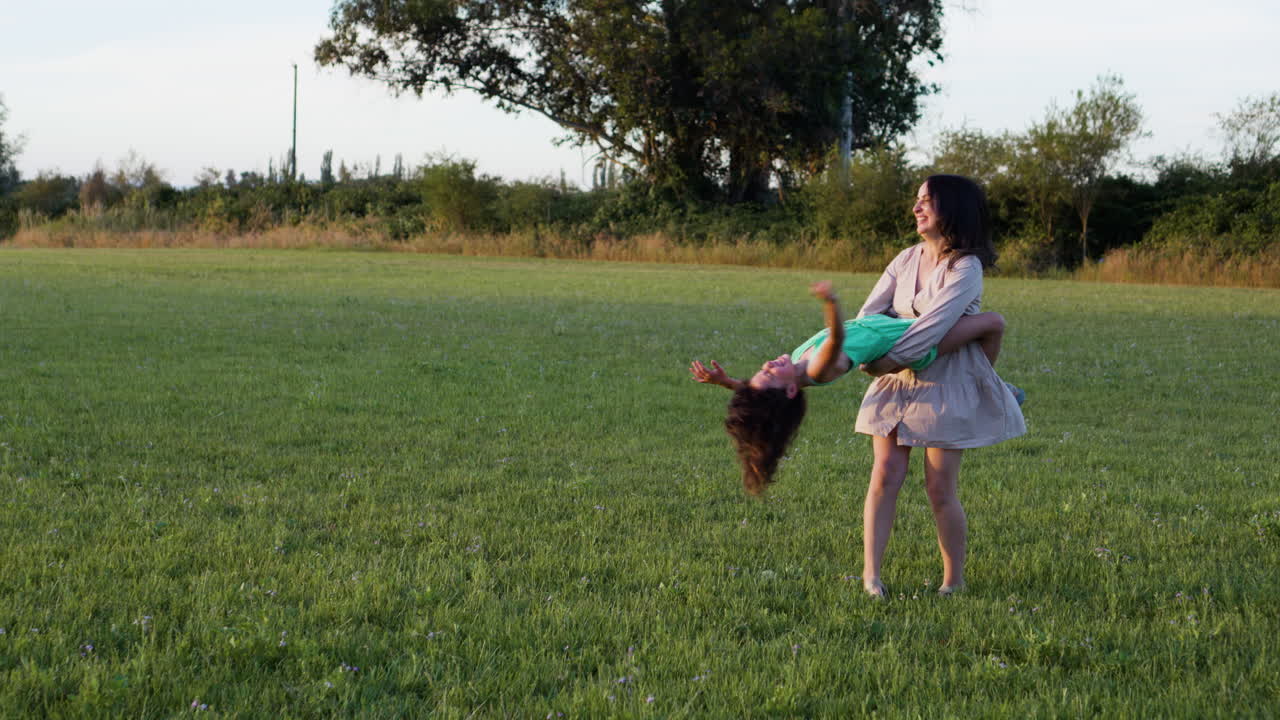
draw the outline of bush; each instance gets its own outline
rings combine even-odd
[[[475,162],[462,160],[441,159],[420,169],[417,183],[431,219],[431,229],[449,231],[488,229],[494,226],[493,206],[497,198],[498,181],[492,177],[475,175]]]
[[[847,183],[834,168],[814,177],[797,195],[808,212],[808,220],[819,242],[844,241],[865,254],[874,255],[886,245],[897,245],[902,239],[913,235],[914,224],[911,219],[911,209],[920,179],[906,162],[904,151],[893,147],[883,147],[857,152],[850,162],[849,177]]]
[[[1254,255],[1270,248],[1280,242],[1280,182],[1274,182],[1260,190],[1241,189],[1211,195],[1187,197],[1176,209],[1157,218],[1142,245],[1154,247],[1207,250],[1221,256]]]
[[[18,210],[27,210],[51,219],[59,217],[78,206],[79,182],[75,178],[48,173],[41,173],[38,177],[20,185],[13,195]]]

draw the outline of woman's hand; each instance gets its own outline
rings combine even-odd
[[[903,369],[902,367],[897,365],[885,355],[874,360],[869,363],[865,363],[859,366],[860,370],[873,377],[879,377],[883,375],[897,372]]]

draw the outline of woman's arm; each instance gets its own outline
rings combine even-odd
[[[837,297],[829,281],[823,281],[812,284],[810,292],[824,303],[824,318],[828,335],[819,349],[806,364],[805,373],[814,383],[830,383],[850,370],[850,362],[843,350],[845,338],[844,324]]]
[[[952,268],[947,269],[942,286],[934,297],[931,306],[909,328],[882,359],[899,367],[904,367],[920,359],[932,348],[938,345],[970,306],[982,294],[982,269],[980,261],[975,256],[962,257]]]

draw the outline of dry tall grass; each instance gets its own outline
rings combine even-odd
[[[1271,288],[1280,287],[1280,248],[1259,255],[1228,257],[1209,250],[1178,250],[1117,249],[1107,253],[1103,261],[1087,264],[1074,274],[1075,279],[1100,282],[1163,284]]]
[[[54,224],[20,229],[6,244],[16,247],[37,248],[156,248],[239,249],[246,248],[269,249],[388,249],[392,244],[374,235],[340,228],[324,228],[307,225],[274,228],[260,232],[233,235],[198,229],[173,230],[113,231],[79,228],[60,228]]]
[[[799,242],[786,245],[751,239],[722,240],[701,244],[682,243],[667,235],[658,233],[622,238],[602,235],[586,240],[555,234],[526,232],[503,235],[445,234],[419,236],[406,243],[394,244],[394,248],[412,251],[487,256],[522,256],[590,260],[698,264],[725,264],[785,268],[807,268],[852,271],[880,271],[901,248],[889,248],[869,253],[844,240],[826,243]]]
[[[784,245],[746,238],[691,244],[661,233],[622,238],[607,235],[585,238],[545,232],[520,232],[508,234],[431,233],[396,242],[370,225],[322,226],[304,223],[257,232],[234,235],[195,229],[167,231],[108,231],[54,224],[25,226],[5,244],[16,247],[114,248],[168,248],[351,249],[454,254],[477,256],[513,256],[612,261],[735,265],[863,272],[880,272],[900,249],[893,246],[870,250],[847,240],[820,242],[802,240]],[[1085,265],[1071,276],[1078,280],[1098,282],[1200,285],[1250,287],[1280,287],[1280,248],[1257,256],[1227,257],[1205,250],[1166,251],[1139,249],[1121,249],[1110,251],[1102,261]],[[1010,277],[1035,273],[1015,264],[1001,263],[1002,274]]]
[[[724,240],[701,244],[684,243],[661,233],[627,238],[599,235],[591,239],[544,232],[520,232],[502,235],[449,232],[420,235],[405,241],[395,241],[368,227],[326,227],[304,224],[236,235],[194,229],[169,231],[108,231],[48,224],[22,228],[7,244],[16,247],[93,248],[162,248],[361,249],[485,256],[522,256],[588,260],[704,264],[725,264],[787,268],[806,268],[854,271],[879,271],[891,260],[899,248],[868,251],[844,240],[825,243],[799,242],[783,245],[752,239]]]

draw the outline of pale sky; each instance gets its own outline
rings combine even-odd
[[[562,134],[552,122],[535,115],[509,116],[468,95],[394,96],[372,81],[349,77],[343,69],[317,69],[312,59],[314,45],[327,31],[330,0],[224,0],[215,3],[174,0],[118,0],[109,3],[66,0],[0,0],[0,94],[10,111],[5,133],[27,137],[17,165],[25,178],[47,170],[84,177],[98,163],[111,170],[132,150],[159,168],[174,185],[189,186],[202,168],[266,171],[269,158],[279,163],[291,143],[293,64],[298,64],[298,167],[308,178],[317,179],[322,152],[332,149],[337,160],[369,166],[379,155],[385,171],[399,152],[411,168],[437,152],[475,161],[480,171],[515,181],[564,175],[572,184],[589,185],[591,153],[551,142]],[[1280,46],[1274,36],[1280,28],[1280,3],[1275,0],[1219,0],[1209,3],[1180,0],[956,0],[947,4],[945,62],[926,73],[942,90],[926,102],[924,118],[909,140],[926,148],[938,130],[965,126],[986,131],[1025,130],[1054,101],[1066,106],[1101,73],[1119,73],[1144,110],[1150,136],[1133,146],[1139,162],[1157,154],[1198,152],[1214,158],[1220,150],[1215,114],[1230,112],[1241,99],[1280,91]]]

